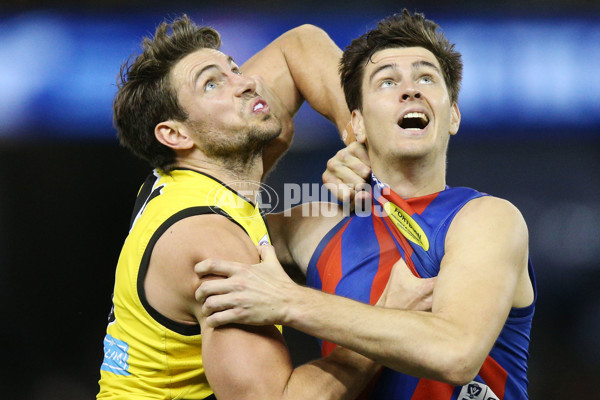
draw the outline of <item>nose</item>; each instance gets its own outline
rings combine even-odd
[[[413,87],[406,87],[403,91],[401,95],[401,101],[408,101],[417,99],[417,100],[421,98],[421,94],[418,90]]]
[[[255,93],[257,85],[256,80],[249,76],[239,75],[236,74],[234,78],[236,86],[236,95],[241,96],[249,94],[251,95]]]

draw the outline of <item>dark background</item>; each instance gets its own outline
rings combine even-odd
[[[6,349],[1,371],[9,396],[24,399],[79,399],[95,397],[102,355],[102,343],[110,302],[116,261],[127,230],[134,197],[149,168],[119,147],[110,124],[110,97],[100,99],[99,111],[74,107],[61,116],[66,103],[55,102],[56,84],[28,102],[24,119],[8,122],[15,112],[7,98],[18,95],[20,85],[29,84],[36,76],[11,78],[10,65],[18,62],[16,44],[0,45],[4,65],[0,70],[0,137],[0,295],[3,327],[0,338]],[[570,118],[548,122],[553,116],[541,110],[536,121],[511,115],[511,104],[495,125],[464,124],[458,136],[451,141],[448,162],[448,185],[468,186],[511,200],[523,213],[530,229],[530,249],[538,281],[539,299],[532,334],[530,373],[530,398],[597,398],[596,378],[600,372],[600,205],[600,130],[598,93],[588,94],[581,112],[573,111]],[[116,25],[143,24],[142,34],[150,32],[163,16],[187,12],[198,20],[202,15],[219,16],[222,26],[229,16],[245,17],[254,24],[275,23],[278,17],[293,21],[337,19],[341,6],[327,1],[308,1],[285,6],[276,1],[203,3],[143,1],[106,1],[60,2],[15,1],[0,7],[0,34],[15,34],[15,21],[32,18],[48,11],[74,23],[113,20]],[[405,6],[427,12],[428,17],[451,21],[466,17],[492,21],[498,18],[552,22],[559,28],[562,21],[582,21],[582,35],[590,25],[598,28],[600,9],[597,1],[510,1],[500,2],[459,1],[440,6],[431,1],[409,2],[370,1],[368,20],[351,31],[362,33],[380,18]],[[326,160],[342,146],[329,124],[298,124],[296,142],[267,182],[281,193],[284,182],[319,182]],[[133,29],[118,36],[128,38],[127,50],[108,64],[112,80],[121,63],[137,46],[141,31]],[[575,51],[569,56],[576,65],[599,57],[600,37],[594,36],[583,51]],[[85,53],[65,55],[62,73],[74,79],[78,57],[86,59]],[[598,88],[598,69],[574,77],[586,87]],[[343,15],[364,13],[362,1],[345,1]],[[29,45],[34,55],[60,43]],[[508,76],[509,100],[522,95],[520,87],[512,87]],[[557,99],[580,87],[566,86],[555,92]],[[295,357],[305,356],[293,346],[299,340],[294,335],[289,342]],[[115,36],[102,32],[108,50]],[[463,122],[486,117],[463,113]],[[519,54],[512,62],[519,64],[528,54]],[[345,36],[337,35],[338,45],[345,47]],[[246,49],[251,54],[265,44]]]

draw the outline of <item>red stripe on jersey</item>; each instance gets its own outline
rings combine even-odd
[[[479,375],[490,389],[494,392],[499,399],[502,400],[504,396],[506,383],[508,376],[507,372],[498,362],[488,355],[479,372]]]
[[[379,246],[379,254],[378,269],[372,283],[370,297],[370,303],[375,304],[380,297],[389,279],[393,265],[401,256],[401,255],[388,231],[380,218],[373,218],[373,224],[374,230]]]
[[[331,353],[337,346],[336,344],[323,340],[322,343],[321,349],[322,357],[325,357]]]
[[[350,221],[348,221],[331,239],[324,248],[321,255],[318,260],[317,267],[321,281],[322,286],[321,290],[328,293],[335,294],[335,290],[338,283],[342,276],[342,253],[341,248],[342,240],[342,236]]]
[[[444,383],[436,381],[425,379],[420,379],[410,400],[447,400],[451,399],[454,390],[454,386]]]
[[[439,192],[432,194],[412,199],[408,199],[407,202],[411,207],[413,211],[419,215],[421,215],[434,199],[441,193]],[[397,195],[392,192],[391,195]]]
[[[342,276],[342,252],[341,248],[342,240],[342,236],[350,221],[350,219],[331,239],[327,244],[323,250],[316,265],[321,281],[322,286],[321,290],[328,293],[335,294],[336,287]],[[324,357],[331,353],[337,346],[337,345],[323,340],[321,349],[323,357]]]

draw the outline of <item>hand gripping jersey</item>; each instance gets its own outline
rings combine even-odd
[[[470,188],[447,188],[441,192],[421,197],[405,200],[372,176],[373,204],[369,213],[352,214],[341,221],[323,238],[312,257],[307,270],[307,283],[311,287],[371,304],[376,303],[385,287],[394,264],[401,256],[416,276],[427,278],[437,276],[444,253],[444,244],[447,231],[455,215],[467,202],[485,195]],[[392,400],[462,400],[527,399],[527,366],[531,324],[534,312],[535,300],[529,307],[511,309],[506,322],[495,344],[474,381],[462,387],[455,387],[444,383],[413,377],[385,368],[372,387],[369,399]],[[322,341],[322,355],[328,354],[336,345]],[[535,281],[530,261],[529,272],[535,290]]]
[[[147,179],[140,190],[135,205],[129,234],[125,241],[117,265],[112,309],[104,342],[104,358],[101,368],[100,390],[97,399],[181,399],[190,400],[215,398],[204,373],[201,350],[202,339],[199,325],[187,325],[173,321],[158,313],[147,303],[143,284],[154,245],[163,233],[175,223],[187,217],[211,213],[221,214],[237,224],[244,230],[255,244],[270,243],[264,220],[256,206],[217,180],[195,171],[181,169],[172,171],[168,174],[155,170]]]

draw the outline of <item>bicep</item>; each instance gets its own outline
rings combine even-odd
[[[503,200],[492,198],[481,198],[471,202],[459,212],[452,223],[446,239],[446,252],[442,261],[436,287],[434,291],[432,312],[450,320],[459,328],[465,339],[478,344],[481,351],[486,354],[492,346],[505,322],[513,302],[520,272],[526,263],[527,255],[527,236],[523,221],[516,209]]]
[[[192,322],[196,320],[196,310],[199,306],[195,299],[194,292],[201,282],[194,270],[195,264],[207,258],[223,259],[254,264],[259,261],[258,251],[243,229],[222,215],[210,214],[189,217],[181,220],[172,225],[159,239],[153,249],[147,275],[144,282],[147,298],[152,307],[164,315],[172,319]]]
[[[280,397],[283,392],[292,371],[292,366],[284,339],[275,326],[228,326],[217,328],[211,328],[202,323],[202,359],[208,381],[218,399],[223,400],[245,398],[267,399]]]

